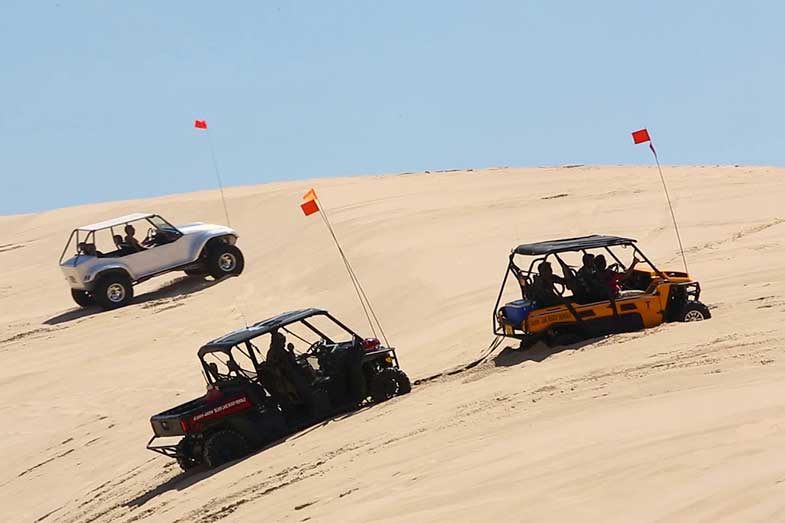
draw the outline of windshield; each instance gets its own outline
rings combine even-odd
[[[176,227],[175,227],[165,220],[158,215],[154,215],[147,220],[155,227],[160,230],[171,232],[179,232]]]

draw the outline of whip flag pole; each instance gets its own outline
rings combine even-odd
[[[336,235],[331,223],[317,194],[315,189],[311,188],[304,196],[301,205],[302,212],[307,216],[318,212],[322,218],[337,248],[349,275],[354,288],[370,327],[374,337],[377,337],[376,328],[377,327],[385,344],[389,347],[389,343],[376,314],[372,307],[370,302]]]
[[[655,160],[666,197],[669,207],[679,247],[685,270],[685,272],[689,272],[688,269],[686,259],[678,225],[673,208],[664,176],[659,162],[657,153],[650,136],[646,128],[644,128],[639,130],[632,132],[632,137],[635,144],[648,143]]]
[[[206,133],[214,169],[218,183],[223,207],[227,223],[227,226],[231,227],[231,224],[224,195],[223,185],[213,145],[206,120],[195,120],[194,125],[195,129],[202,129]]]
[[[224,194],[222,181],[213,145],[206,120],[200,120],[196,119],[194,123],[194,128],[202,130],[206,133],[214,169],[218,183],[223,208],[227,224],[231,229],[231,224]],[[242,308],[236,307],[236,302],[233,301],[232,308],[235,312],[239,312],[247,329],[248,327],[248,322],[246,317]]]

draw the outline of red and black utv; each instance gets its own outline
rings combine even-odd
[[[370,400],[375,404],[411,391],[409,377],[399,367],[395,348],[382,346],[376,338],[363,338],[324,310],[311,308],[282,314],[213,340],[199,349],[198,354],[207,383],[207,392],[203,396],[153,416],[151,420],[154,435],[148,443],[147,449],[176,459],[184,471],[203,464],[214,467],[239,458],[275,440],[321,421],[335,414],[356,409]],[[263,335],[270,339],[265,354],[261,353],[259,340]],[[153,444],[157,438],[180,438],[171,444]],[[295,351],[295,344],[308,348],[301,352]]]

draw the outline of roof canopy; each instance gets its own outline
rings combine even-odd
[[[127,224],[127,223],[155,216],[153,213],[135,213],[108,220],[76,228],[81,231],[97,231],[121,225]]]
[[[637,240],[622,237],[601,235],[591,235],[582,237],[554,240],[528,244],[520,245],[512,251],[516,254],[523,255],[545,255],[555,253],[593,249],[621,245],[633,245]]]
[[[296,311],[287,312],[259,322],[249,327],[235,331],[209,342],[199,349],[198,354],[200,357],[208,353],[218,351],[226,352],[234,346],[257,337],[268,333],[274,330],[313,316],[327,314],[327,311],[313,308]]]

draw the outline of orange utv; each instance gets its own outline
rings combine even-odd
[[[521,340],[521,348],[526,348],[541,340],[551,346],[568,345],[587,339],[620,332],[634,331],[676,321],[688,322],[709,319],[711,315],[709,308],[699,301],[701,286],[685,272],[659,270],[636,245],[636,240],[614,236],[593,235],[521,245],[512,250],[493,314],[494,334]],[[542,292],[533,292],[543,285],[540,273],[543,265],[560,267],[563,274],[546,278],[547,286],[552,288],[547,300],[541,298]],[[521,290],[521,298],[502,304],[508,280],[514,280]],[[602,271],[592,268],[585,273],[578,268],[595,257],[612,262]],[[636,265],[628,267],[622,260],[625,249],[632,249]],[[531,259],[528,266],[515,263],[521,256]],[[586,292],[588,283],[605,291]],[[607,274],[613,275],[613,288],[608,288]]]

